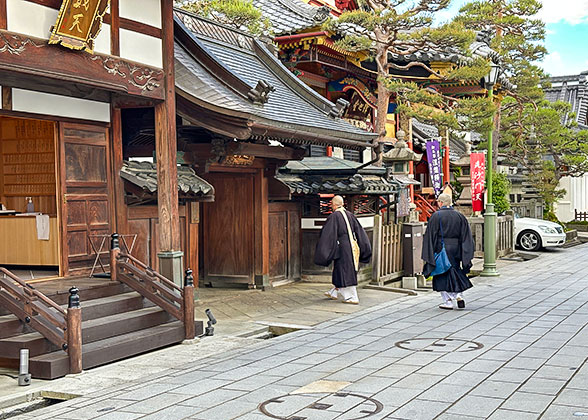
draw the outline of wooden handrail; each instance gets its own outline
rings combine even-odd
[[[182,291],[182,288],[178,286],[174,283],[150,267],[131,255],[121,251],[119,254],[119,258],[128,259],[138,266],[142,268],[147,272],[158,278],[161,282],[167,285],[167,286],[180,292]]]
[[[9,277],[23,287],[23,290],[25,290],[44,302],[44,303],[63,314],[64,316],[67,314],[66,310],[37,290],[33,286],[28,284],[23,280],[18,277],[6,269],[0,266],[0,271]]]
[[[183,288],[179,286],[133,256],[120,250],[119,241],[119,234],[112,234],[110,257],[111,280],[122,282],[179,320],[184,324],[185,339],[193,339],[195,335],[194,314],[194,287],[191,269],[186,270]]]
[[[24,322],[40,333],[52,343],[68,353],[70,369],[70,373],[80,373],[82,369],[81,309],[79,303],[78,289],[74,287],[70,288],[70,294],[67,311],[63,308],[10,271],[0,266],[0,272],[5,274],[10,279],[0,278],[0,305],[6,308]],[[57,313],[51,312],[56,309]]]

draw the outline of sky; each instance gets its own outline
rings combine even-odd
[[[540,65],[552,76],[556,76],[578,74],[583,71],[588,71],[588,0],[543,0],[543,7],[538,17],[546,23],[546,38],[545,43],[548,54]],[[452,0],[450,8],[436,16],[438,21],[445,21],[451,18],[467,0]]]

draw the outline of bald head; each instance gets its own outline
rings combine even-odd
[[[441,193],[437,199],[437,200],[441,205],[442,206],[451,206],[452,204],[452,198],[449,194],[443,193],[442,194]]]
[[[339,208],[344,206],[344,201],[342,197],[338,195],[337,195],[331,200],[331,204],[334,211],[335,210]]]

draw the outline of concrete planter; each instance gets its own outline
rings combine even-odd
[[[580,224],[568,223],[565,225],[569,228],[574,229],[580,232],[588,232],[588,225],[586,224]]]
[[[566,232],[566,242],[569,242],[574,240],[578,238],[578,231],[576,230],[571,230]]]

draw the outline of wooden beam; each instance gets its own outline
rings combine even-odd
[[[88,54],[49,45],[45,40],[7,31],[0,30],[0,71],[21,76],[33,76],[38,79],[56,80],[63,83],[85,85],[104,91],[126,93],[132,95],[159,100],[164,98],[163,71],[146,65],[142,65],[117,57],[100,54]],[[171,52],[173,55],[173,43]]]
[[[110,5],[110,13],[111,19],[110,28],[111,50],[111,55],[120,56],[120,28],[119,5],[119,0],[111,0]]]
[[[304,156],[305,150],[301,148],[283,147],[275,147],[261,144],[238,142],[240,143],[228,143],[226,150],[228,154],[253,156],[263,158],[282,160],[301,160]],[[193,160],[207,159],[212,156],[212,145],[209,143],[198,144],[200,143],[193,143],[186,146],[184,151],[194,153]]]
[[[248,120],[245,118],[236,117],[222,114],[198,105],[187,98],[183,98],[181,90],[176,97],[178,115],[194,124],[207,129],[215,133],[243,140],[248,139],[251,135],[251,130],[248,126]]]
[[[155,113],[156,150],[157,162],[158,186],[159,242],[161,252],[180,250],[180,234],[178,202],[177,171],[176,157],[177,153],[175,101],[174,63],[173,0],[161,0],[163,35],[163,56],[165,101],[155,105]]]
[[[2,101],[1,108],[4,110],[12,110],[12,88],[6,86],[2,86]]]
[[[283,147],[277,147],[260,144],[250,143],[239,143],[239,144],[234,154],[238,154],[282,160],[301,160],[305,154],[305,150],[301,148]]]

